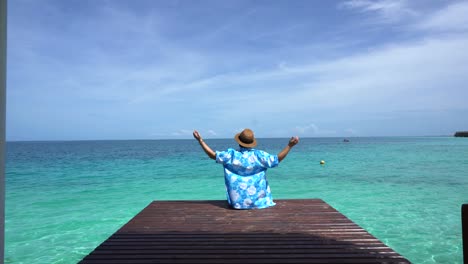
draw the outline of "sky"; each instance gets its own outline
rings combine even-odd
[[[231,138],[244,128],[251,128],[259,138],[296,136],[303,137],[417,136],[453,135],[455,131],[468,130],[468,1],[414,0],[289,1],[283,0],[228,1],[78,0],[16,0],[8,2],[7,49],[7,107],[6,136],[8,141],[37,140],[160,139],[189,139],[196,128],[204,138]]]

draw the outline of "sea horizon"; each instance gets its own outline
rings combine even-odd
[[[4,142],[55,142],[92,141],[130,141],[161,140],[194,140],[193,136],[189,136],[185,138],[147,138],[111,139],[42,139],[20,140],[7,140]],[[415,137],[454,137],[453,133],[452,135],[387,135],[365,136],[297,136],[301,139],[329,138],[339,138],[343,139],[356,138],[392,138],[390,137],[399,138],[406,137],[410,138]],[[233,139],[233,137],[209,137],[203,136],[203,138],[208,140],[217,139],[224,140]],[[285,137],[255,137],[260,140],[263,139],[288,139],[292,136],[283,136]],[[462,137],[456,137],[459,138],[464,138]],[[297,135],[292,135],[293,136]]]

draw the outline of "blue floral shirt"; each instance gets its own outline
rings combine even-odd
[[[250,148],[245,148],[241,147],[238,151],[234,149],[230,148],[226,151],[216,151],[216,162],[223,164],[224,168],[225,183],[227,192],[227,199],[232,208],[239,209],[265,208],[275,205],[272,198],[270,188],[267,181],[265,172],[268,168],[272,168],[278,166],[279,162],[277,155],[271,155],[263,151]]]

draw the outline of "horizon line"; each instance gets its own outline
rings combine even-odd
[[[6,140],[7,143],[20,142],[67,142],[90,141],[153,141],[176,140],[194,140],[194,138],[155,138],[141,139],[143,138],[137,139],[138,138],[134,139],[43,139],[21,140]],[[394,138],[401,137],[454,137],[453,133],[452,135],[386,135],[364,136],[310,136],[298,137],[303,139],[318,138],[371,138],[392,137],[396,137]],[[208,137],[205,137],[204,140],[224,140],[231,139],[233,138],[217,137],[212,138]],[[258,139],[286,139],[290,137],[258,137]]]

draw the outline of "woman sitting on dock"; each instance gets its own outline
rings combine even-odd
[[[287,146],[277,155],[273,155],[261,150],[253,149],[257,144],[253,131],[249,129],[245,129],[240,133],[236,134],[234,138],[239,145],[239,151],[231,148],[225,151],[213,151],[204,141],[198,131],[194,130],[193,135],[208,156],[224,166],[224,172],[227,195],[227,199],[230,206],[236,209],[257,209],[269,207],[275,205],[272,199],[270,188],[265,174],[267,169],[275,167],[286,157],[289,152],[299,141],[299,137],[291,137]]]

